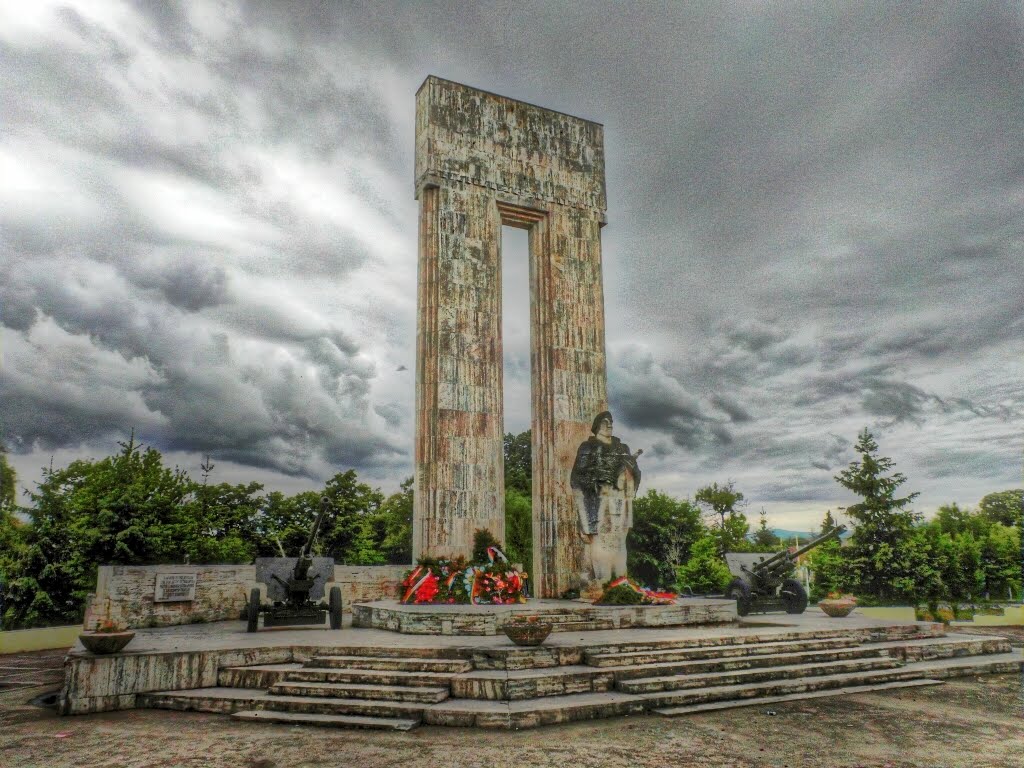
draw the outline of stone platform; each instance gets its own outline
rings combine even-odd
[[[646,712],[672,716],[708,709],[861,691],[936,684],[951,676],[1021,670],[1024,659],[1005,639],[948,634],[942,624],[883,621],[855,615],[832,620],[813,608],[803,615],[770,615],[728,624],[554,632],[540,648],[519,648],[502,635],[412,635],[367,628],[270,630],[247,634],[243,621],[140,631],[123,653],[96,657],[76,646],[66,659],[61,712],[75,714],[142,707],[222,713],[248,720],[345,727],[407,729],[422,724],[506,728],[519,728]]]
[[[503,625],[517,616],[536,616],[552,624],[554,632],[676,627],[730,623],[737,621],[736,601],[720,599],[680,598],[672,605],[600,606],[580,601],[532,599],[525,604],[505,605],[407,605],[394,600],[384,600],[352,605],[352,627],[384,630],[403,634],[459,636],[492,636],[500,634]]]

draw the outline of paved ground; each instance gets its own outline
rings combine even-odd
[[[883,768],[1020,768],[1024,763],[1024,688],[1019,675],[990,675],[954,680],[940,686],[746,708],[672,719],[649,716],[580,723],[521,732],[468,730],[427,727],[404,733],[338,730],[236,722],[226,716],[141,710],[64,718],[24,703],[48,688],[0,691],[0,766],[24,768],[87,766],[94,768],[150,768],[176,766],[191,768],[319,768],[342,765],[369,768],[400,766],[556,768],[698,766],[740,768]]]
[[[489,636],[453,636],[402,634],[383,630],[351,627],[351,617],[345,616],[343,630],[277,628],[248,633],[244,621],[229,621],[135,630],[136,636],[123,652],[130,654],[153,652],[215,650],[293,646],[326,647],[357,644],[366,646],[385,645],[393,647],[474,647],[507,646],[510,642],[504,634]],[[581,632],[576,631],[553,633],[544,645],[577,645],[584,641],[592,644],[673,639],[681,637],[712,637],[762,634],[773,631],[870,628],[909,623],[867,618],[857,613],[841,620],[833,619],[816,609],[800,615],[774,614],[752,616],[737,623],[690,625],[682,627],[625,629]],[[73,653],[84,653],[82,646],[76,642]],[[477,606],[478,611],[484,612],[488,606]]]
[[[44,685],[61,686],[63,679],[63,661],[67,650],[50,650],[18,654],[0,655],[0,691]]]

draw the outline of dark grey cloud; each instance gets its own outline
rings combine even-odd
[[[0,313],[6,355],[0,373],[0,414],[4,440],[23,452],[102,443],[135,424],[168,450],[209,452],[242,465],[313,477],[347,462],[383,476],[407,473],[411,464],[413,384],[400,367],[414,360],[416,211],[412,190],[413,92],[430,73],[595,120],[605,125],[609,210],[603,237],[610,393],[618,433],[645,452],[645,482],[678,493],[733,476],[750,499],[778,509],[814,509],[843,500],[830,474],[851,460],[855,433],[868,425],[908,475],[930,479],[921,503],[977,500],[967,494],[1019,478],[1024,276],[1024,23],[1016,3],[803,5],[507,2],[353,3],[127,4],[70,3],[64,11],[0,18]],[[506,375],[526,414],[526,356],[517,352]]]

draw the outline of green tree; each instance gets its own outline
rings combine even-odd
[[[262,494],[263,486],[255,482],[235,485],[209,483],[209,477],[214,467],[208,455],[201,464],[203,479],[201,483],[190,482],[190,492],[174,515],[175,527],[173,535],[180,542],[181,556],[194,563],[245,562],[252,559],[256,551],[259,533],[258,522],[265,500]]]
[[[506,433],[504,437],[504,470],[506,491],[512,489],[529,498],[532,493],[532,437],[530,429],[517,435]]]
[[[386,499],[378,510],[377,519],[379,548],[386,562],[392,564],[412,564],[413,489],[414,479],[410,477],[401,483],[399,492],[393,494]]]
[[[926,527],[916,528],[900,545],[899,556],[899,568],[892,569],[882,599],[915,602],[926,600],[934,609],[938,600],[948,599],[950,593],[942,574],[955,559],[955,552],[943,541],[936,542]],[[889,544],[883,542],[874,554],[873,565],[876,569],[883,569],[885,564],[894,561],[896,556]],[[940,536],[948,539],[947,533]]]
[[[723,593],[732,577],[729,570],[719,554],[719,539],[709,534],[697,540],[691,547],[690,555],[685,564],[677,570],[677,588],[681,591],[691,590],[694,594]]]
[[[322,550],[340,562],[362,565],[384,563],[385,557],[378,549],[372,533],[372,522],[384,500],[383,493],[358,480],[355,470],[338,473],[327,481],[323,493],[330,501],[333,507],[333,516],[325,530],[321,532]],[[318,498],[315,509],[320,505]]]
[[[895,493],[907,480],[901,472],[890,473],[895,463],[891,459],[878,454],[879,447],[866,427],[859,435],[855,449],[861,459],[853,462],[834,479],[863,500],[846,508],[846,513],[855,523],[850,545],[849,563],[856,574],[859,592],[883,599],[892,599],[912,581],[912,565],[907,548],[917,516],[908,509],[917,492],[900,498]]]
[[[813,548],[808,555],[808,564],[812,573],[811,598],[817,600],[822,599],[832,592],[846,592],[851,590],[850,569],[845,559],[841,542],[835,538]],[[837,522],[828,509],[821,525],[822,534],[836,527]]]
[[[320,494],[314,491],[301,492],[292,496],[288,496],[275,490],[266,496],[256,520],[255,548],[257,557],[296,556],[308,538],[309,532],[320,508]],[[323,541],[321,537],[315,550],[319,554],[324,553]]]
[[[16,516],[16,486],[17,478],[14,470],[7,462],[4,447],[0,443],[0,628],[4,627],[3,616],[3,606],[7,599],[8,583],[14,578],[16,566],[23,555],[25,527]]]
[[[9,622],[21,625],[77,620],[87,595],[94,590],[98,564],[131,564],[175,561],[180,559],[180,509],[191,488],[185,473],[163,467],[161,454],[153,448],[144,449],[132,438],[122,444],[120,453],[98,461],[78,460],[61,470],[47,470],[33,494],[25,548],[10,587]]]
[[[530,497],[515,488],[506,488],[505,505],[505,554],[512,563],[521,563],[528,576],[532,578],[533,574],[532,551],[532,505]]]
[[[512,562],[521,563],[529,577],[533,577],[532,516],[532,434],[529,429],[517,435],[506,433],[504,437],[505,513],[505,553]]]
[[[13,512],[16,506],[17,493],[16,490],[17,476],[13,467],[8,463],[6,455],[6,448],[0,442],[0,511]]]
[[[996,523],[990,527],[986,536],[982,543],[982,567],[984,574],[984,590],[991,599],[1002,599],[1019,593],[1022,587],[1021,576],[1020,529],[1015,526],[1008,526]]]
[[[753,546],[756,551],[776,551],[781,548],[782,543],[778,536],[767,526],[767,513],[763,508],[759,514],[760,518],[759,526],[753,536]]]
[[[988,494],[979,501],[979,513],[990,522],[1008,526],[1020,524],[1024,502],[1024,489],[1015,489]]]
[[[633,504],[633,525],[627,536],[627,571],[636,580],[646,585],[663,589],[673,589],[677,580],[677,569],[689,556],[692,544],[706,532],[701,517],[701,510],[688,500],[679,500],[650,488],[645,495],[635,498]]]
[[[731,480],[721,486],[716,482],[701,488],[694,495],[695,502],[711,516],[714,522],[711,527],[718,541],[720,554],[732,551],[749,551],[749,545],[746,538],[749,531],[749,524],[745,516],[739,510],[744,504],[744,494],[736,490]]]
[[[819,531],[819,535],[822,535],[826,533],[837,526],[837,522],[829,509],[827,510]]]

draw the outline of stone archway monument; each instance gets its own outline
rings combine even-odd
[[[417,92],[415,182],[420,208],[419,237],[414,532],[413,557],[471,555],[474,530],[484,528],[504,541],[501,235],[502,224],[529,230],[533,488],[533,595],[552,598],[585,585],[594,576],[569,480],[579,444],[590,436],[593,417],[607,408],[605,340],[600,229],[607,219],[602,125],[430,76]]]

